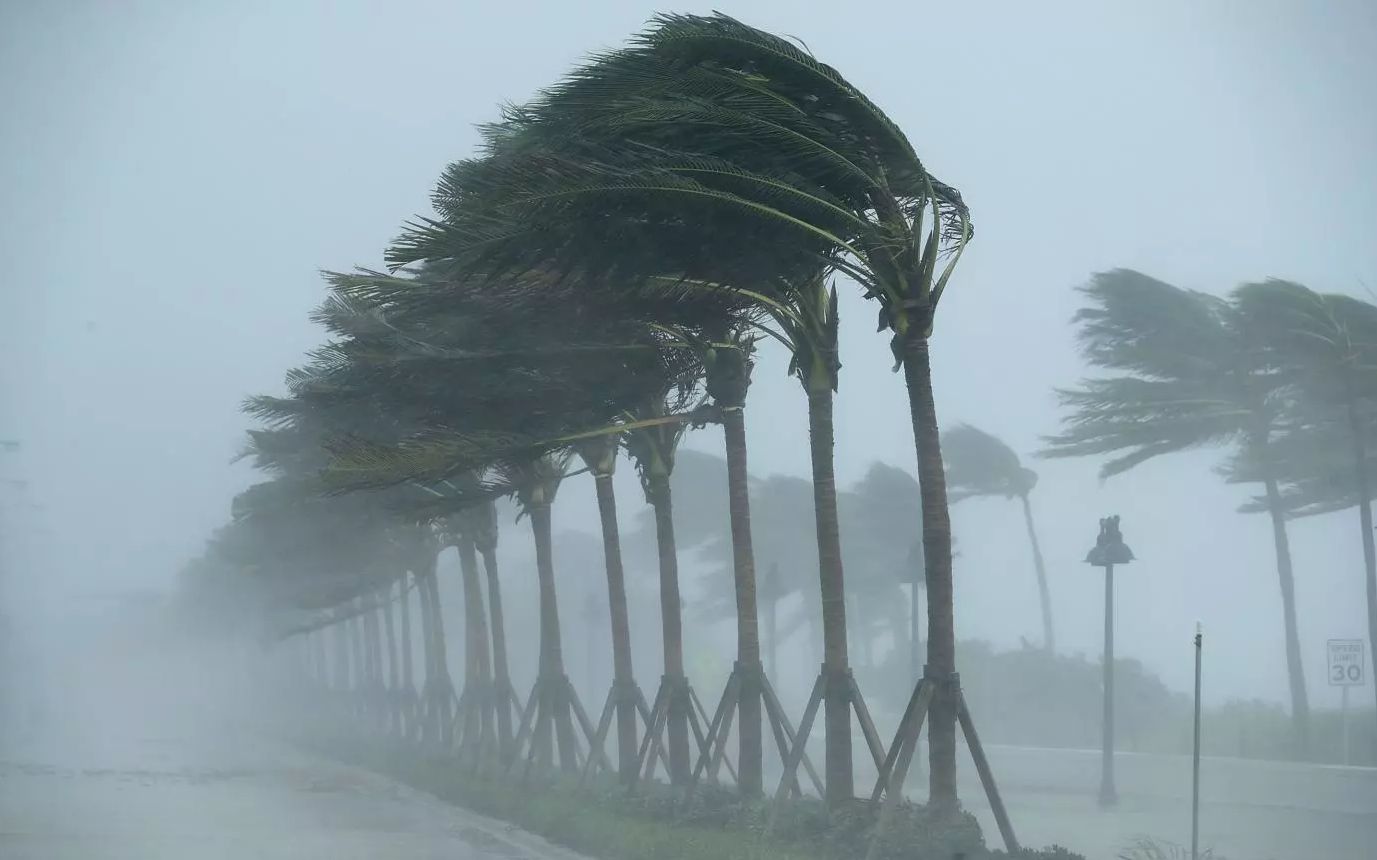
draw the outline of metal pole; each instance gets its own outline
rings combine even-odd
[[[1113,579],[1114,565],[1105,565],[1105,615],[1103,681],[1104,696],[1102,724],[1102,780],[1099,795],[1100,806],[1112,806],[1118,801],[1114,781],[1114,726],[1113,703],[1114,696],[1113,679],[1114,646],[1113,639]]]
[[[1349,686],[1344,684],[1341,688],[1341,714],[1343,763],[1347,765],[1351,764],[1350,753],[1350,730],[1349,707]]]
[[[1197,622],[1194,640],[1195,652],[1195,684],[1192,806],[1191,860],[1199,860],[1198,848],[1199,838],[1199,794],[1200,772],[1201,708],[1202,626]]]

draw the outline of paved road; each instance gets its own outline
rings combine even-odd
[[[576,856],[499,823],[468,813],[373,774],[315,758],[229,727],[219,704],[187,688],[185,666],[164,665],[138,679],[94,658],[80,678],[68,680],[39,725],[30,722],[23,738],[8,737],[0,754],[0,858],[11,860],[341,860],[576,860]]]
[[[1377,769],[1333,767],[1208,757],[1202,763],[1201,845],[1222,860],[1371,860],[1377,857]],[[1096,751],[1034,749],[992,746],[988,751],[1016,830],[1024,844],[1039,846],[1057,842],[1084,853],[1089,860],[1113,860],[1134,838],[1145,835],[1180,844],[1189,843],[1190,813],[1190,758],[1183,756],[1120,753],[1115,760],[1120,803],[1108,812],[1099,808],[1094,797],[1099,783],[1100,754]],[[979,820],[990,844],[998,844],[998,833],[977,781],[964,758],[962,797]]]
[[[216,749],[188,743],[188,737],[138,737],[116,757],[26,755],[0,761],[0,856],[9,860],[179,860],[290,860],[377,860],[550,860],[574,857],[496,822],[475,816],[373,774],[317,760],[255,740],[228,738]]]

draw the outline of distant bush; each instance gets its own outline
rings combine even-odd
[[[983,641],[959,642],[957,658],[963,688],[986,743],[1094,749],[1099,744],[1102,697],[1102,665],[1097,659],[1049,653],[1035,646],[999,651]],[[1301,758],[1322,763],[1343,762],[1341,714],[1335,710],[1312,710],[1310,744],[1303,756],[1294,747],[1288,710],[1276,702],[1231,701],[1203,712],[1202,745],[1204,754],[1282,760]],[[1135,659],[1118,659],[1115,678],[1116,734],[1120,750],[1187,754],[1191,749],[1193,734],[1193,704],[1189,695],[1173,691]],[[911,688],[894,680],[909,676],[908,655],[893,652],[876,666],[855,668],[863,690],[877,698],[871,704],[895,712],[903,708]],[[1371,708],[1355,708],[1350,715],[1350,759],[1353,764],[1377,764],[1377,724]]]

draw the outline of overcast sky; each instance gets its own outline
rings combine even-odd
[[[405,219],[427,211],[430,186],[446,162],[472,152],[475,123],[494,119],[498,102],[524,99],[592,50],[617,44],[657,8],[640,2],[7,2],[0,6],[0,238],[0,436],[25,442],[0,468],[27,477],[44,509],[25,530],[49,528],[40,577],[61,593],[164,585],[227,513],[228,499],[254,476],[230,462],[247,422],[236,410],[246,394],[280,390],[282,373],[322,337],[305,316],[322,295],[316,269],[375,265]],[[677,5],[678,11],[724,11],[798,39],[868,92],[909,134],[930,168],[963,191],[978,228],[938,320],[934,364],[942,422],[971,421],[1030,454],[1059,420],[1051,390],[1082,374],[1068,322],[1089,273],[1123,265],[1182,286],[1221,293],[1241,282],[1274,275],[1363,296],[1362,281],[1377,287],[1377,5],[1367,2],[870,3],[718,2]],[[1119,652],[1141,658],[1180,689],[1188,682],[1193,622],[1206,622],[1211,697],[1285,698],[1279,600],[1266,520],[1232,513],[1246,492],[1222,486],[1210,472],[1215,451],[1155,462],[1101,486],[1093,462],[1039,462],[1038,505],[1062,646],[1097,655],[1101,628],[1099,576],[1081,562],[1102,516],[1116,512],[1139,559],[1120,579]],[[1033,583],[1017,508],[994,500],[958,506],[958,633],[1012,644],[1039,636]],[[901,379],[890,372],[886,337],[874,334],[875,310],[849,291],[843,303],[843,374],[837,408],[839,478],[850,483],[876,458],[912,469],[913,449]],[[1324,639],[1365,634],[1357,514],[1349,512],[1294,526],[1302,650],[1317,705],[1338,700],[1324,684]],[[767,347],[748,412],[753,472],[808,473],[803,393]],[[690,444],[715,451],[719,435],[702,433]],[[587,511],[561,510],[566,522],[593,522]]]

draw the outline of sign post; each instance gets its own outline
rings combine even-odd
[[[1365,651],[1363,639],[1330,639],[1327,643],[1327,659],[1329,685],[1341,687],[1341,709],[1343,756],[1343,764],[1351,764],[1348,695],[1349,687],[1365,685],[1366,681]]]
[[[1201,718],[1201,697],[1202,645],[1203,633],[1201,624],[1197,621],[1194,639],[1195,661],[1194,714],[1193,739],[1192,803],[1191,860],[1199,860],[1199,794],[1200,772]]]

